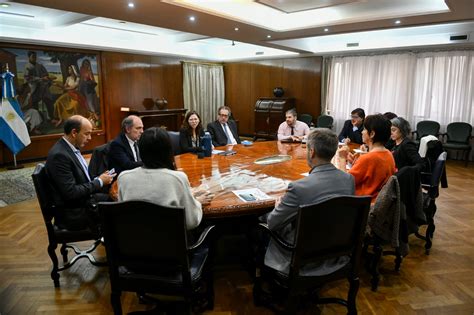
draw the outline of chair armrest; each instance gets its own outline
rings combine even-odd
[[[193,245],[189,246],[188,247],[188,251],[192,251],[196,249],[200,246],[202,245],[202,244],[205,240],[207,236],[214,227],[215,229],[215,225],[210,226],[206,227],[199,237],[199,238]]]
[[[264,232],[269,234],[281,247],[287,250],[292,251],[295,249],[295,246],[286,242],[287,241],[282,240],[280,236],[271,230],[269,228],[267,224],[265,223],[259,223],[257,227],[264,231]]]

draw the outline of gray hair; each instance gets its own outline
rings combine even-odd
[[[401,117],[396,117],[391,120],[392,127],[393,126],[399,129],[401,133],[403,138],[409,137],[411,134],[411,129],[410,125],[408,121]]]
[[[122,130],[122,131],[126,133],[129,128],[133,127],[134,117],[137,117],[133,115],[130,115],[123,119],[121,124]]]
[[[336,134],[331,130],[327,128],[315,128],[309,135],[307,141],[307,145],[308,149],[312,149],[315,151],[315,155],[321,159],[326,161],[330,161],[336,153],[338,146],[338,139]]]
[[[293,108],[288,110],[287,110],[285,114],[287,115],[290,114],[295,117],[297,117],[297,113],[295,108]]]

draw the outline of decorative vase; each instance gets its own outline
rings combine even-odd
[[[155,104],[157,108],[157,109],[162,110],[166,109],[168,103],[166,99],[164,98],[158,98],[155,100]]]
[[[150,110],[153,109],[154,103],[152,98],[145,98],[142,103],[146,110]]]
[[[275,89],[274,87],[273,93],[275,97],[282,97],[284,94],[284,89],[281,87],[276,87]]]

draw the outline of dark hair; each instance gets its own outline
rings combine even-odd
[[[231,110],[230,107],[223,105],[225,106],[220,106],[218,109],[218,114],[220,114],[221,110],[227,110],[230,118],[231,114]]]
[[[32,56],[32,55],[36,55],[38,54],[34,51],[28,51],[27,54],[28,58]]]
[[[383,115],[386,119],[391,120],[394,118],[398,117],[397,114],[396,114],[392,112],[385,112]]]
[[[285,115],[290,114],[295,117],[297,117],[297,113],[295,108],[293,108],[288,110],[287,110],[285,114]]]
[[[361,108],[358,108],[354,109],[351,113],[351,115],[357,114],[358,116],[364,120],[365,116],[365,111]]]
[[[307,142],[308,149],[313,149],[316,156],[326,161],[330,161],[336,153],[338,146],[338,139],[336,134],[331,130],[327,128],[316,128],[310,133],[308,137]]]
[[[370,115],[365,118],[364,127],[367,131],[369,135],[373,130],[375,134],[372,139],[373,143],[381,143],[383,146],[390,139],[391,131],[391,124],[389,120],[385,118],[382,114],[373,114],[375,115]]]
[[[74,130],[74,129],[78,132],[80,132],[82,124],[82,120],[80,118],[72,117],[66,120],[63,127],[64,129],[64,133],[67,135],[71,134],[72,130]]]
[[[152,127],[145,130],[139,139],[138,144],[140,155],[145,167],[150,169],[165,168],[173,170],[176,170],[172,146],[168,133],[164,128]]]
[[[411,135],[411,129],[410,125],[408,121],[401,117],[396,117],[391,120],[391,125],[399,129],[401,133],[403,138],[405,138]]]
[[[202,129],[202,121],[200,116],[196,111],[192,110],[186,114],[185,119],[184,119],[182,124],[182,128],[184,128],[188,134],[192,134],[191,128],[188,121],[189,119],[192,115],[196,115],[198,117],[199,121],[199,123],[196,128],[196,135],[199,136],[200,132]]]

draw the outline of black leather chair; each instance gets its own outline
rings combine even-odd
[[[447,132],[443,135],[447,136],[445,143],[443,143],[443,147],[446,151],[446,149],[460,151],[464,153],[465,166],[468,167],[469,157],[472,148],[470,144],[472,130],[472,126],[470,124],[462,122],[454,122],[447,125]]]
[[[179,155],[181,154],[180,141],[179,136],[179,132],[173,131],[167,131],[172,145],[174,155]]]
[[[262,260],[259,264],[260,277],[256,278],[254,288],[254,304],[259,305],[265,304],[265,293],[261,286],[264,280],[270,281],[272,285],[284,289],[286,300],[284,313],[289,314],[295,314],[299,296],[312,292],[326,283],[340,279],[347,278],[349,282],[349,289],[347,301],[339,298],[317,298],[314,302],[318,304],[337,303],[347,307],[349,314],[357,314],[356,297],[359,285],[359,265],[362,248],[362,243],[369,211],[371,198],[366,196],[342,196],[332,198],[322,202],[300,208],[296,220],[296,231],[295,244],[288,244],[275,233],[270,230],[266,224],[260,222],[259,226],[276,241],[278,245],[292,252],[289,274],[285,274],[264,265]],[[342,256],[349,256],[350,260],[346,265],[331,273],[317,276],[302,275],[301,269],[309,264],[317,264],[324,260],[337,258]]]
[[[311,128],[312,119],[313,119],[312,115],[306,114],[302,114],[298,116],[298,120],[299,120],[307,124],[309,128],[310,126]]]
[[[332,129],[333,125],[333,117],[328,115],[321,115],[317,118],[317,122],[316,126],[319,128],[325,128]]]
[[[413,140],[415,143],[419,144],[420,139],[428,135],[432,135],[438,137],[439,135],[440,125],[438,122],[429,120],[425,120],[417,123],[416,128],[416,130],[412,132],[415,136]]]
[[[87,258],[93,265],[105,267],[106,263],[97,261],[91,254],[101,242],[98,234],[88,229],[77,231],[72,231],[58,228],[54,223],[54,218],[56,211],[62,211],[54,204],[52,196],[53,191],[44,165],[40,163],[36,167],[32,175],[34,185],[47,231],[49,244],[47,250],[53,264],[53,268],[51,272],[51,277],[54,282],[55,287],[60,287],[59,279],[60,277],[59,272],[72,267],[80,258]],[[92,239],[94,242],[87,250],[80,250],[77,246],[69,243],[76,242],[87,241]],[[61,244],[60,252],[63,258],[63,266],[59,266],[56,250],[58,244]],[[76,255],[70,260],[68,260],[68,249],[72,249]]]
[[[88,169],[90,177],[94,178],[99,176],[109,169],[107,156],[109,152],[110,148],[110,142],[105,144],[98,146],[93,150]]]
[[[111,284],[111,302],[115,314],[122,314],[120,297],[122,291],[136,292],[140,294],[153,293],[164,295],[183,297],[188,311],[192,306],[213,309],[213,277],[210,266],[209,248],[206,242],[206,237],[214,226],[207,227],[194,245],[188,246],[184,212],[184,208],[170,208],[143,201],[127,201],[125,202],[109,202],[99,203],[99,210],[102,222]]]
[[[447,155],[447,152],[442,152],[437,159],[435,164],[431,173],[423,172],[421,173],[421,177],[422,187],[426,192],[424,195],[424,204],[423,206],[427,221],[427,226],[426,231],[423,237],[418,231],[414,233],[419,239],[425,240],[425,254],[429,255],[432,244],[433,237],[435,229],[434,218],[437,208],[435,203],[436,199],[439,195],[439,187],[442,182],[442,176],[444,172]]]

